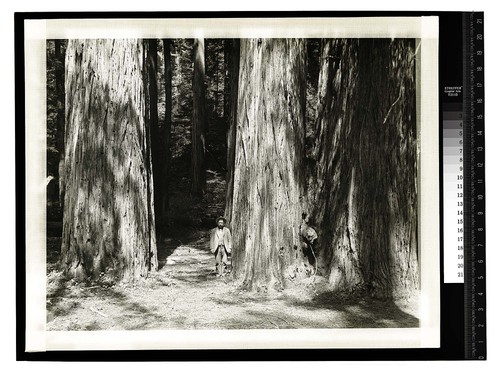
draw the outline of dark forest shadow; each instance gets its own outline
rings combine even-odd
[[[229,295],[212,299],[212,301],[223,307],[230,309],[239,307],[242,312],[238,315],[228,316],[224,324],[226,328],[264,329],[325,328],[419,328],[419,318],[403,311],[392,301],[381,301],[363,297],[342,298],[332,292],[323,292],[309,300],[283,295],[277,298],[269,298],[265,295]]]
[[[317,294],[309,301],[304,301],[296,300],[289,302],[290,305],[303,307],[310,310],[326,309],[342,313],[347,324],[346,328],[394,328],[398,327],[402,328],[419,327],[419,319],[416,317],[403,311],[391,300],[385,301],[373,299],[368,297],[354,298],[349,298],[341,297],[336,293],[330,291]]]
[[[168,236],[161,236],[157,242],[158,262],[158,269],[159,271],[164,268],[167,263],[168,258],[174,253],[174,251],[180,247],[184,247],[193,248],[199,251],[209,253],[208,242],[209,244],[209,231],[212,226],[198,227],[187,225],[177,225],[169,228]],[[185,259],[189,260],[189,256]]]

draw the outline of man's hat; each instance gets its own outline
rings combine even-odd
[[[223,220],[225,225],[227,221],[224,217],[221,216],[216,219],[216,223],[220,222],[219,221],[219,220]]]

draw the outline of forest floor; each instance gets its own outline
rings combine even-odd
[[[343,298],[328,291],[327,283],[321,277],[311,278],[293,284],[282,292],[264,293],[242,291],[230,275],[216,277],[213,256],[208,249],[208,231],[185,231],[174,238],[162,241],[158,246],[159,270],[135,285],[114,282],[103,277],[93,283],[79,283],[70,279],[65,279],[52,263],[48,263],[47,306],[47,330],[134,330],[157,329],[282,329],[305,328],[365,328],[418,327],[419,321],[415,301],[384,302],[367,298]],[[51,241],[55,249],[60,240],[54,237]]]

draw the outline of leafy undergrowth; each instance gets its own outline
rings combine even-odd
[[[168,239],[159,243],[159,257],[160,269],[150,277],[135,284],[115,283],[104,275],[96,282],[81,283],[66,279],[53,267],[49,267],[47,290],[47,330],[127,330],[162,329],[266,329],[376,327],[418,327],[415,301],[400,303],[378,301],[366,298],[338,296],[329,291],[326,282],[320,277],[306,279],[300,282],[291,283],[283,292],[261,293],[242,291],[229,273],[223,278],[216,277],[213,256],[208,250],[208,232],[199,231],[181,239]]]

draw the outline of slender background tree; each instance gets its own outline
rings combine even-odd
[[[206,180],[205,157],[207,125],[206,118],[206,100],[205,95],[206,91],[205,82],[205,45],[203,39],[195,39],[193,49],[194,66],[193,83],[193,93],[192,138],[191,136],[192,149],[191,168],[192,172],[191,191],[195,194],[201,195],[205,192],[206,186]]]
[[[65,105],[64,92],[65,62],[66,40],[47,40],[47,54],[46,58],[47,64],[47,175],[49,182],[47,188],[47,197],[50,208],[47,212],[48,218],[52,220],[56,219],[61,220],[61,207],[63,200],[64,187],[59,177],[63,168],[64,152]]]
[[[155,39],[150,39],[146,41],[147,67],[147,91],[146,100],[148,111],[148,127],[151,133],[151,153],[153,180],[154,200],[154,206],[156,215],[155,219],[157,224],[162,223],[162,203],[164,198],[165,192],[163,169],[165,162],[165,153],[161,139],[161,134],[158,107],[158,80],[157,76],[158,70],[158,41]]]
[[[172,39],[163,39],[164,80],[165,102],[164,121],[160,137],[162,141],[162,147],[163,161],[160,178],[161,179],[162,191],[160,197],[157,198],[160,202],[159,208],[162,218],[165,219],[168,213],[169,193],[169,183],[171,159],[171,153],[172,144],[171,140],[172,132],[172,75],[171,52]]]
[[[56,92],[57,126],[57,147],[59,154],[58,172],[57,177],[61,174],[63,166],[64,156],[64,128],[65,124],[64,117],[65,112],[64,95],[64,53],[61,40],[54,40],[55,52],[55,88]],[[59,201],[64,202],[64,188],[59,185]]]
[[[225,214],[227,220],[231,223],[233,207],[234,177],[235,165],[236,126],[238,94],[239,67],[240,59],[240,41],[237,39],[225,40],[225,57],[227,62],[226,87],[226,93],[225,112],[228,123],[227,140],[227,169],[226,180],[227,184],[226,189]]]

